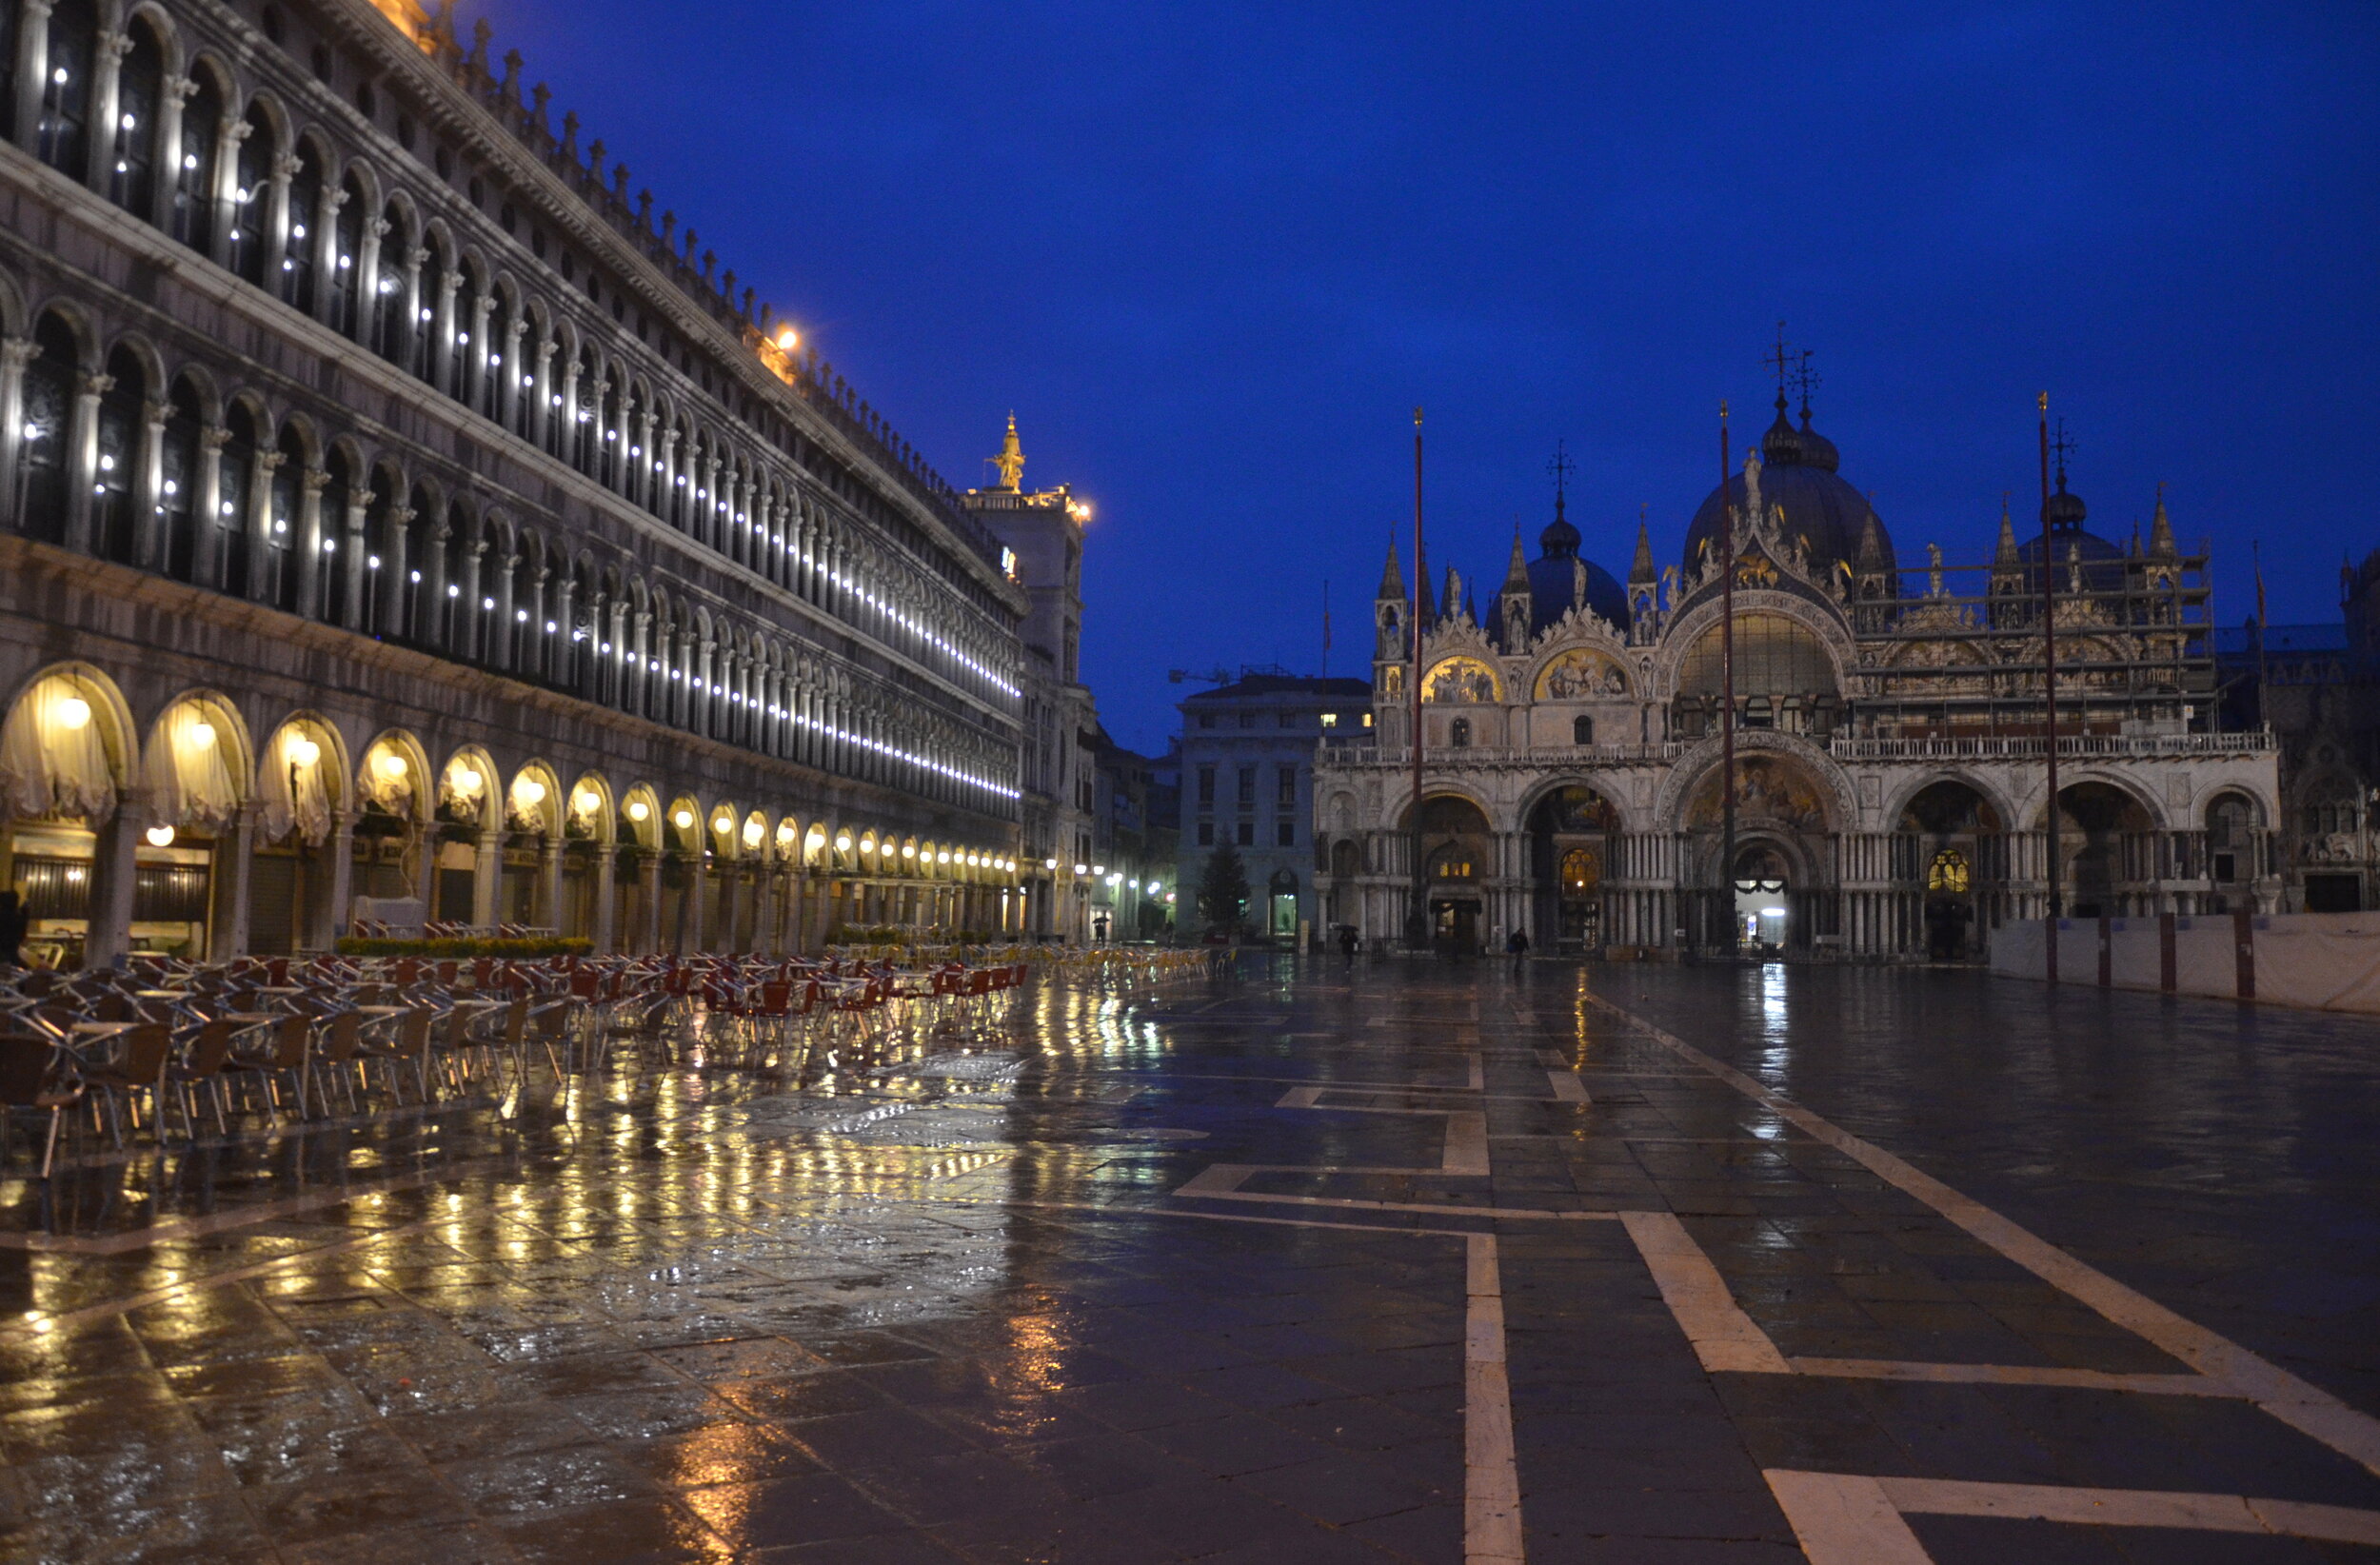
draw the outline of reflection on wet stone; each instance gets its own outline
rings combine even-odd
[[[1656,1025],[1894,1151],[2130,1284],[2366,1409],[2380,1403],[2359,1312],[2380,1289],[2370,1249],[2336,1240],[2371,1223],[2373,1068],[2325,1020],[2115,997],[2082,1004],[1949,973],[1680,971],[1356,969],[1248,958],[1236,977],[1125,991],[1050,981],[963,1039],[890,1034],[808,1078],[633,1061],[518,1103],[62,1172],[65,1250],[0,1249],[20,1318],[0,1328],[0,1555],[33,1560],[486,1561],[630,1559],[1451,1561],[1479,1553],[1478,1351],[1498,1343],[1527,1558],[1784,1560],[1797,1546],[1767,1476],[1775,1470],[2255,1496],[2380,1512],[2380,1478],[2238,1397],[2004,1380],[2014,1374],[2191,1377],[2192,1367],[1657,1041]],[[1671,1216],[1777,1362],[1990,1367],[1963,1382],[1709,1368],[1617,1212]],[[1926,1516],[1912,1524],[1937,1560],[1995,1560],[2031,1525],[2042,1558],[2228,1557],[2199,1535],[2154,1557],[2115,1530]],[[1454,1172],[1449,1110],[1484,1119],[1488,1172]],[[1476,1236],[1494,1235],[1500,1329],[1483,1335]],[[44,1211],[15,1162],[0,1193],[22,1236]],[[1575,1064],[1587,1100],[1546,1086]]]

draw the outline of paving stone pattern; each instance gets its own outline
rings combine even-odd
[[[0,1554],[12,1560],[1003,1562],[1671,1561],[1832,1561],[1806,1494],[1886,1495],[1867,1521],[1918,1552],[1834,1557],[1967,1562],[2380,1560],[2380,1539],[2341,1541],[2380,1507],[2380,1480],[2349,1449],[2380,1403],[2380,1055],[2368,1023],[2203,1002],[2067,991],[1943,972],[1371,964],[1248,958],[1235,977],[1121,995],[1042,986],[993,1032],[901,1040],[783,1081],[684,1064],[480,1106],[149,1159],[91,1159],[41,1188],[14,1165],[0,1191]],[[2343,1403],[2345,1436],[2293,1428],[1953,1221],[1927,1200],[1678,1052],[1688,1043]],[[2026,1495],[2177,1493],[2324,1506],[2220,1529],[1968,1515],[1918,1478]],[[1910,1378],[1942,1365],[1994,1367],[1966,1379]]]

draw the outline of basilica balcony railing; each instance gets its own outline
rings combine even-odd
[[[1837,735],[1830,742],[1830,753],[1838,761],[2017,760],[2045,758],[2047,736],[1995,735],[1884,738]],[[2057,740],[2059,757],[2145,758],[2268,753],[2277,747],[2270,728],[2227,732],[2113,735],[2061,734]]]
[[[1490,765],[1526,765],[1543,768],[1626,765],[1675,763],[1689,746],[1683,742],[1673,741],[1645,743],[1536,746],[1532,747],[1431,746],[1424,755],[1425,765],[1440,768]],[[1333,768],[1383,767],[1411,767],[1414,759],[1409,746],[1365,744],[1359,746],[1323,745],[1319,751],[1318,764]]]

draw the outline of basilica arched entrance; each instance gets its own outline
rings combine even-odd
[[[1430,942],[1435,949],[1457,955],[1476,954],[1480,948],[1484,922],[1485,882],[1493,871],[1493,844],[1488,822],[1477,804],[1456,796],[1425,800],[1422,812],[1422,847],[1425,869]]]
[[[1991,802],[1970,784],[1945,780],[1920,789],[1904,807],[1897,825],[1895,880],[1922,884],[1921,923],[1928,958],[1948,962],[1981,956],[1990,931],[2003,920],[1999,892],[2006,876],[2006,841],[2002,820]]]
[[[1725,810],[1720,768],[1713,766],[1693,788],[1684,813],[1701,911],[1692,925],[1702,941],[1722,950],[1805,951],[1815,941],[1835,935],[1835,910],[1832,885],[1822,883],[1820,867],[1830,862],[1829,790],[1796,755],[1756,751],[1736,761],[1735,851],[1732,862],[1724,862]]]
[[[2153,823],[2145,806],[2127,790],[2094,780],[2060,789],[2057,813],[2061,877],[2064,883],[2066,916],[2076,918],[2121,917],[2132,911],[2132,884],[2152,878],[2143,871],[2152,858]]]
[[[1740,842],[1731,877],[1736,949],[1751,955],[1771,955],[1783,952],[1795,931],[1789,894],[1793,878],[1787,853],[1782,843],[1759,841]]]
[[[1574,783],[1554,789],[1531,812],[1526,825],[1534,897],[1534,939],[1557,950],[1574,954],[1597,949],[1603,942],[1601,882],[1605,876],[1611,840],[1619,827],[1613,806],[1593,788]]]

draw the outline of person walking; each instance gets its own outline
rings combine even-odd
[[[1351,969],[1359,945],[1359,938],[1354,924],[1340,925],[1339,942],[1344,959],[1343,967]]]
[[[0,892],[0,965],[22,966],[21,945],[29,930],[30,921],[19,894],[11,889]]]
[[[1517,975],[1522,971],[1530,945],[1528,937],[1524,929],[1516,927],[1506,941],[1506,951],[1513,957],[1514,970]]]

